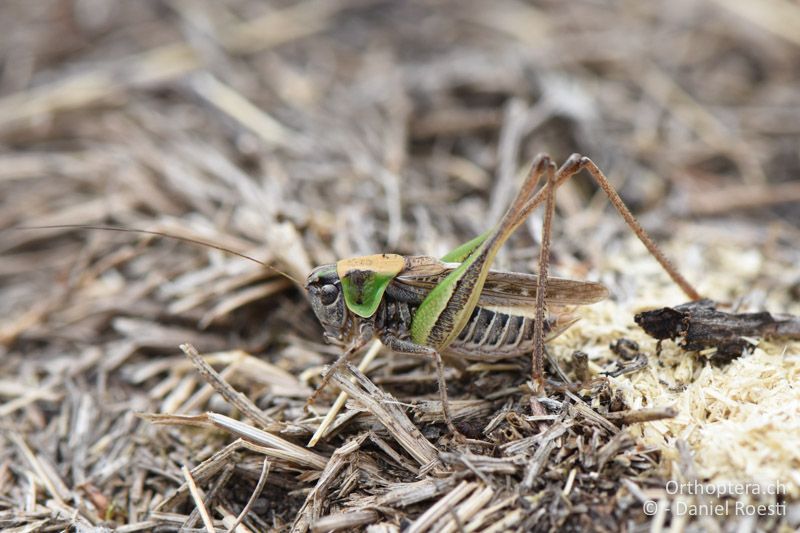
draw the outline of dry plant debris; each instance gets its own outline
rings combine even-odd
[[[376,251],[438,255],[487,228],[513,195],[519,174],[537,151],[561,160],[576,150],[596,160],[703,295],[733,304],[737,312],[800,313],[800,49],[797,4],[784,0],[659,3],[603,2],[389,2],[373,0],[209,1],[5,0],[0,7],[0,270],[0,525],[5,531],[330,530],[406,531],[689,530],[788,530],[800,526],[800,343],[758,339],[753,353],[720,366],[688,354],[666,340],[661,348],[632,322],[634,313],[683,301],[587,181],[578,179],[558,195],[553,274],[604,281],[613,298],[580,311],[584,319],[549,346],[551,384],[541,412],[532,415],[525,360],[447,370],[454,417],[461,430],[482,443],[458,444],[446,435],[430,366],[379,350],[372,362],[337,373],[335,382],[349,397],[313,449],[306,447],[339,393],[329,389],[312,414],[302,407],[336,350],[325,344],[298,286],[254,263],[213,250],[148,236],[60,228],[32,231],[6,230],[20,225],[93,224],[141,228],[209,242],[275,265],[301,281],[313,265]],[[783,483],[786,495],[734,496],[720,500],[787,504],[781,516],[690,516],[666,512],[666,504],[706,502],[701,496],[667,493],[667,481]],[[535,263],[539,219],[534,218],[497,260],[501,268],[529,271]],[[639,350],[610,349],[623,338],[636,343]],[[643,512],[647,501],[661,502],[654,517]]]

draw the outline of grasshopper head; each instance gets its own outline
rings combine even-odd
[[[345,340],[347,318],[348,314],[342,290],[341,282],[334,263],[317,267],[309,274],[305,285],[314,313],[325,331],[325,336],[329,341],[340,344]]]

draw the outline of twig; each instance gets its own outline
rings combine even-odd
[[[327,431],[344,405],[349,396],[346,392],[341,392],[326,415],[319,427],[312,436],[306,447],[314,447],[320,439],[324,437]],[[365,372],[368,367],[380,351],[382,344],[380,340],[376,339],[370,347],[362,360],[358,366],[358,371]],[[350,380],[353,384],[355,381],[355,376]]]
[[[438,518],[477,489],[478,484],[474,482],[469,482],[463,481],[431,507],[430,507],[413,523],[409,527],[405,533],[420,533],[425,531],[433,525]]]
[[[229,403],[238,409],[244,414],[260,425],[265,428],[269,427],[272,423],[254,403],[245,395],[238,392],[229,384],[204,360],[193,346],[189,344],[181,344],[180,348],[192,362],[197,369],[203,379],[210,385]]]
[[[215,528],[206,508],[198,488],[188,468],[184,464],[181,469],[189,489],[190,493],[201,516],[204,524],[209,533],[215,533]]]
[[[211,421],[216,426],[231,432],[249,441],[264,447],[262,453],[291,460],[303,465],[318,469],[324,469],[328,461],[325,457],[290,442],[276,435],[217,413],[208,412],[203,417],[194,417]]]
[[[348,363],[346,367],[350,374],[356,378],[354,384],[339,370],[331,377],[341,389],[349,394],[373,414],[387,429],[404,449],[421,465],[440,464],[437,450],[420,432],[393,398],[373,384],[370,380],[354,367]]]
[[[205,501],[211,504],[215,499],[220,490],[228,483],[236,467],[234,463],[228,463],[224,468],[221,474],[215,479],[211,489],[205,494]],[[197,521],[200,517],[200,512],[199,508],[195,508],[182,526],[183,529],[189,529],[194,528]]]
[[[362,510],[350,511],[328,515],[319,519],[312,525],[311,530],[315,532],[335,531],[344,529],[351,530],[355,530],[360,526],[372,523],[378,520],[379,516],[378,512],[370,509],[364,509]]]
[[[629,410],[613,412],[606,414],[605,418],[611,421],[618,421],[624,424],[630,424],[646,422],[664,419],[673,418],[679,413],[674,407],[656,407],[654,408],[646,408],[634,410]]]
[[[262,470],[257,484],[254,490],[245,506],[234,522],[227,530],[227,533],[232,533],[241,523],[252,507],[255,502],[261,494],[266,483],[270,468],[270,463],[266,458],[262,464]]]

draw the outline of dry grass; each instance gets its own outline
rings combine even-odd
[[[266,261],[302,281],[313,265],[377,251],[439,255],[482,230],[504,210],[533,154],[547,151],[561,162],[574,150],[593,157],[703,295],[744,308],[800,314],[800,57],[797,4],[782,0],[755,9],[756,2],[568,3],[336,0],[290,2],[216,1],[5,0],[0,7],[0,227],[64,224],[100,224],[154,230],[210,242]],[[10,531],[85,529],[235,531],[365,529],[372,531],[636,530],[787,529],[800,525],[799,344],[761,341],[754,354],[719,368],[666,342],[662,352],[633,325],[632,314],[646,307],[678,304],[683,298],[629,234],[584,176],[559,193],[553,270],[561,276],[602,280],[613,293],[609,301],[581,310],[584,319],[549,346],[570,381],[625,363],[608,345],[623,337],[638,341],[648,366],[574,390],[551,387],[542,412],[531,413],[527,360],[447,370],[453,413],[461,430],[485,444],[459,444],[445,431],[431,366],[381,351],[359,369],[348,367],[333,379],[350,396],[314,448],[305,447],[339,393],[331,387],[309,414],[302,407],[336,350],[326,345],[299,287],[261,266],[221,252],[145,235],[69,229],[10,230],[0,233],[0,525]],[[644,515],[644,500],[678,501],[664,490],[669,480],[784,482],[787,515],[775,517]],[[497,260],[500,267],[529,272],[535,263],[540,219],[535,217]]]

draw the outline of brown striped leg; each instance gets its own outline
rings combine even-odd
[[[420,356],[432,359],[435,363],[437,371],[437,378],[444,419],[448,428],[453,435],[459,438],[465,439],[461,432],[454,426],[450,412],[446,382],[444,376],[444,368],[442,358],[440,354],[436,349],[426,346],[421,345],[389,335],[381,336],[382,342],[394,352],[415,356]]]
[[[598,185],[605,193],[614,207],[639,239],[671,278],[691,300],[698,300],[702,298],[698,292],[673,265],[635,218],[603,173],[592,160],[579,154],[572,154],[568,159],[557,171],[555,177],[555,189],[562,185],[565,181],[578,173],[585,168]],[[547,189],[542,188],[522,207],[520,219],[524,219],[534,209],[546,200]]]
[[[590,158],[578,156],[580,161],[578,170],[586,169],[607,196],[614,207],[648,250],[673,280],[691,300],[701,300],[701,296],[695,288],[690,284],[665,255],[643,228],[627,207],[619,195],[600,169]]]
[[[554,209],[555,189],[555,165],[551,163],[547,167],[546,172],[547,180],[544,186],[546,190],[545,209],[538,266],[538,272],[536,302],[536,310],[534,327],[532,363],[532,376],[537,395],[544,392],[543,362],[544,348],[545,300],[550,252],[549,254]]]

